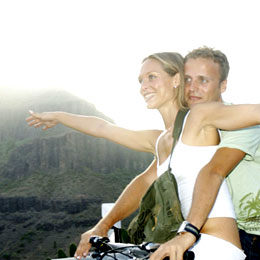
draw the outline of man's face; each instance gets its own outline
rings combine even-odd
[[[214,101],[222,101],[221,93],[225,92],[226,86],[226,81],[220,82],[220,75],[219,64],[210,59],[202,58],[197,58],[195,59],[188,59],[185,64],[184,68],[185,74],[185,96],[187,104],[190,106],[197,103],[207,102]]]

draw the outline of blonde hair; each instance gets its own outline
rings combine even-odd
[[[180,77],[180,82],[177,88],[175,88],[176,94],[175,99],[177,102],[177,104],[180,109],[184,109],[188,107],[187,106],[185,99],[184,88],[184,59],[181,54],[174,52],[162,52],[160,53],[155,53],[147,57],[142,61],[144,62],[148,59],[154,59],[158,61],[162,64],[163,70],[168,74],[173,77],[175,74],[179,73]]]

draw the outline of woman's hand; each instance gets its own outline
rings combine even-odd
[[[41,129],[46,130],[55,126],[59,123],[56,118],[57,113],[53,112],[36,113],[32,111],[30,111],[28,112],[32,115],[30,117],[26,118],[26,122],[27,121],[29,126],[34,126],[35,128],[44,127]]]
[[[107,229],[105,228],[101,225],[96,225],[95,227],[86,232],[81,235],[81,239],[78,246],[74,256],[75,258],[80,259],[83,257],[86,257],[91,247],[91,245],[89,241],[90,237],[93,236],[107,237]]]
[[[190,248],[195,242],[195,238],[192,234],[188,233],[185,233],[181,235],[178,235],[174,238],[163,244],[151,255],[149,259],[152,260],[162,260],[166,257],[169,257],[170,260],[183,260],[183,256],[184,252]]]

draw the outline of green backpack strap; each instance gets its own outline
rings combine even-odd
[[[181,133],[184,121],[184,119],[186,115],[189,110],[190,109],[187,109],[183,110],[179,110],[176,117],[174,124],[173,135],[172,135],[174,139],[174,141],[179,139],[180,133]]]
[[[184,110],[179,110],[176,117],[174,124],[174,127],[172,135],[173,139],[173,143],[171,152],[170,157],[168,168],[169,170],[170,168],[170,164],[172,156],[173,151],[176,144],[179,138],[183,127],[184,119],[186,115],[189,110],[190,109],[186,109]]]

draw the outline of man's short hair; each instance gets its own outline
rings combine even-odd
[[[184,59],[184,63],[185,63],[190,59],[194,59],[201,58],[210,59],[219,64],[220,72],[220,82],[221,82],[227,79],[229,71],[229,63],[227,58],[225,54],[220,51],[209,47],[204,46],[196,49],[195,49],[187,54]]]

